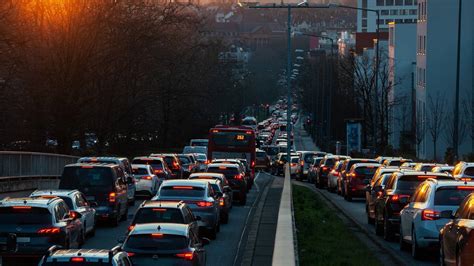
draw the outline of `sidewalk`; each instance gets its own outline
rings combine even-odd
[[[275,237],[277,225],[280,201],[283,188],[283,178],[279,178],[275,177],[270,185],[265,188],[257,208],[250,223],[246,247],[240,265],[245,266],[257,265],[260,266],[272,265],[273,252],[275,241]]]

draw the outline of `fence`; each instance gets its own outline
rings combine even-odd
[[[78,157],[58,154],[30,152],[4,151],[0,151],[0,177],[13,177],[36,176],[57,176],[61,175],[64,166],[68,164],[77,162]]]

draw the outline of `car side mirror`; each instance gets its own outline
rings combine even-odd
[[[452,211],[450,210],[444,210],[446,211],[441,211],[440,216],[442,218],[449,219],[453,219],[455,218]]]
[[[210,239],[203,237],[202,239],[201,237],[201,242],[203,246],[209,245],[211,241]]]
[[[200,221],[203,219],[199,216],[195,216],[195,221]]]
[[[122,236],[118,238],[117,241],[118,243],[123,244],[125,242],[126,238],[126,236]]]

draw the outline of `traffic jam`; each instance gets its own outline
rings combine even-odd
[[[474,163],[460,162],[453,166],[442,164],[417,162],[399,157],[355,158],[318,151],[296,151],[293,130],[288,139],[287,118],[295,125],[298,119],[297,106],[293,105],[291,114],[287,114],[284,100],[272,106],[271,117],[260,122],[255,117],[249,116],[242,119],[239,125],[218,125],[210,129],[207,139],[192,139],[181,154],[169,153],[155,153],[130,159],[123,157],[83,157],[73,164],[65,165],[58,187],[33,191],[28,197],[6,198],[0,201],[0,232],[1,254],[4,265],[14,265],[19,258],[32,257],[37,265],[206,265],[206,247],[217,238],[222,227],[229,223],[232,210],[246,205],[249,191],[253,189],[257,173],[262,171],[277,177],[284,177],[287,164],[292,179],[313,184],[318,189],[325,189],[342,197],[348,202],[365,200],[367,223],[374,226],[376,234],[391,242],[399,241],[400,251],[408,251],[416,259],[425,259],[426,255],[439,253],[440,265],[472,265],[474,261],[474,237],[471,231],[474,225]],[[109,235],[118,240],[115,248],[93,249],[80,249],[84,244],[95,236],[97,227],[115,227],[127,222],[128,228],[122,235]],[[134,213],[129,213],[130,206],[138,205]],[[288,147],[292,151],[288,159]]]

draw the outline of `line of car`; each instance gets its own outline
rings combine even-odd
[[[245,159],[225,159],[208,162],[205,154],[155,154],[133,158],[130,163],[127,158],[111,157],[81,157],[76,164],[65,165],[58,187],[34,191],[29,197],[19,198],[6,198],[0,201],[0,256],[4,264],[18,261],[18,258],[31,257],[41,258],[40,265],[68,265],[73,262],[109,265],[149,265],[153,264],[206,265],[206,254],[204,246],[217,237],[221,224],[228,224],[230,212],[235,202],[245,206],[248,193],[254,182],[248,165]],[[111,226],[115,226],[131,217],[131,223],[124,237],[119,239],[120,245],[111,250],[86,250],[80,249],[89,236],[94,236],[97,224],[101,223]],[[135,197],[141,195],[152,198],[141,203],[135,214],[128,214],[129,206],[135,205]],[[204,140],[197,143],[191,143],[190,147],[199,147],[194,145],[208,145]]]
[[[327,154],[323,156],[311,152],[314,156],[308,161],[309,165],[308,175],[302,172],[294,177],[301,180],[305,179],[321,189],[325,188],[344,197],[346,201],[351,201],[355,198],[365,198],[365,206],[368,223],[374,225],[376,234],[381,236],[388,241],[393,241],[398,237],[399,245],[401,250],[408,250],[415,259],[421,259],[439,249],[440,265],[470,265],[474,263],[474,181],[474,163],[461,162],[453,166],[431,163],[415,163],[408,159],[389,157],[379,157],[374,159],[352,158],[345,156]],[[306,161],[300,156],[305,152],[297,152],[302,166]]]

